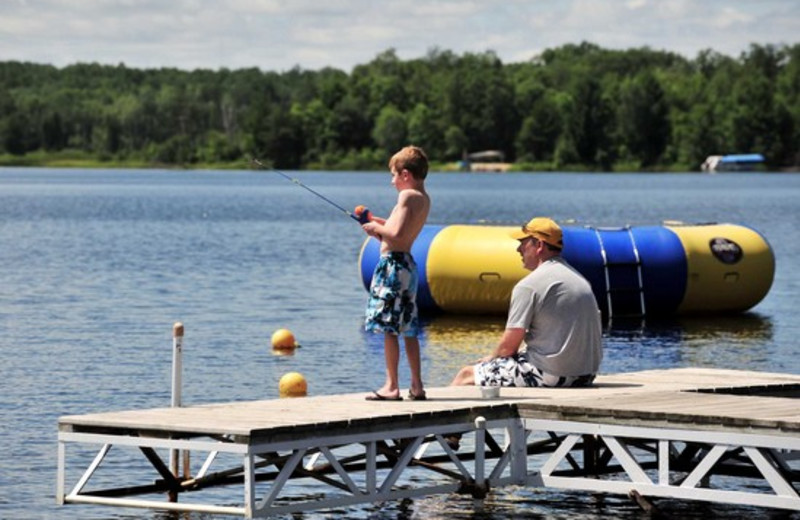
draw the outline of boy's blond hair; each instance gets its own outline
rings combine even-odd
[[[410,145],[403,148],[391,157],[388,165],[390,169],[396,169],[398,172],[404,169],[409,171],[416,180],[424,180],[428,172],[428,159],[423,149],[416,146]]]

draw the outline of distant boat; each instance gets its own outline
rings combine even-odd
[[[512,164],[505,162],[505,155],[502,151],[496,150],[488,150],[468,154],[464,153],[464,158],[459,162],[459,167],[462,171],[481,172],[505,172],[509,170]]]
[[[701,165],[701,170],[709,173],[729,171],[753,171],[758,166],[764,162],[764,157],[760,154],[733,154],[729,155],[709,155]]]

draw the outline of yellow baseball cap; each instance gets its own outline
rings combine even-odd
[[[560,227],[556,222],[549,218],[543,217],[535,217],[519,229],[510,233],[511,237],[517,240],[521,240],[528,237],[532,237],[547,243],[558,248],[563,248],[562,231]]]

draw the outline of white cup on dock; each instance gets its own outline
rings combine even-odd
[[[494,399],[500,397],[500,387],[494,386],[481,386],[481,394],[483,399]]]

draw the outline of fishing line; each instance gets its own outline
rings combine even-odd
[[[304,184],[299,180],[290,176],[283,172],[274,168],[268,167],[266,166],[257,159],[253,158],[252,161],[254,163],[264,170],[276,173],[293,183],[305,189],[344,213],[346,215],[362,224],[362,218],[361,218],[333,201]]]

